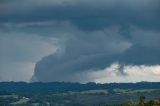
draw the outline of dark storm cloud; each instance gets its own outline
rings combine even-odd
[[[65,81],[63,80],[70,81],[84,81],[88,79],[82,78],[82,73],[84,73],[90,71],[101,69],[103,69],[107,66],[108,66],[112,63],[118,58],[119,54],[123,53],[124,51],[132,45],[130,42],[126,41],[126,39],[122,36],[118,34],[118,29],[116,28],[111,28],[105,30],[92,32],[88,33],[81,33],[77,34],[77,32],[71,36],[69,36],[68,41],[66,41],[64,49],[59,51],[55,54],[46,57],[41,60],[43,61],[38,62],[35,69],[35,77],[36,77],[41,81]],[[72,73],[72,78],[71,76]],[[76,75],[78,74],[79,76]]]
[[[123,0],[119,1],[115,0],[103,0],[99,1],[95,0],[39,0],[39,2],[32,0],[15,0],[14,2],[11,0],[7,1],[3,0],[0,3],[0,26],[1,30],[8,32],[16,31],[17,32],[22,32],[28,34],[28,36],[33,34],[47,38],[53,39],[58,39],[57,48],[59,48],[57,52],[51,55],[47,56],[43,58],[36,64],[34,77],[32,78],[41,81],[92,81],[90,78],[86,77],[87,73],[91,71],[98,70],[102,70],[113,63],[118,62],[122,64],[146,65],[150,65],[159,64],[160,52],[159,46],[160,36],[160,0]]]
[[[159,57],[160,51],[159,47],[160,43],[160,31],[152,31],[151,29],[151,31],[139,29],[135,29],[133,28],[130,32],[131,39],[130,37],[130,39],[133,45],[132,47],[128,49],[120,56],[120,60],[118,60],[122,63],[126,64],[141,65],[151,65],[160,64],[160,55]]]
[[[149,48],[136,45],[135,46],[129,49],[120,57],[122,59],[119,59],[119,62],[125,64],[140,65],[153,65],[160,64],[160,63],[159,59],[160,61],[159,53],[160,55],[160,50],[157,50]]]
[[[82,29],[93,30],[105,28],[105,27],[113,25],[119,25],[125,27],[129,27],[129,25],[134,25],[136,26],[149,28],[158,29],[160,28],[160,23],[157,23],[157,21],[160,17],[160,4],[159,0],[139,0],[141,1],[135,0],[136,1],[126,0],[119,1],[113,0],[102,0],[98,2],[94,0],[81,0],[83,1],[77,0],[67,0],[69,1],[61,0],[47,0],[45,1],[41,0],[38,2],[31,0],[26,1],[22,0],[22,1],[17,0],[14,2],[2,2],[1,4],[0,11],[1,17],[0,15],[0,20],[2,23],[5,22],[24,22],[43,21],[50,20],[65,21],[63,20],[69,21],[75,25]]]

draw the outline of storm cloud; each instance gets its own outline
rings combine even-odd
[[[97,78],[100,79],[94,74],[101,75],[98,73],[103,71],[101,70],[107,70],[116,63],[122,68],[116,68],[120,74],[116,74],[117,80],[120,78],[126,78],[126,76],[134,73],[133,66],[136,74],[139,74],[140,68],[135,68],[143,66],[147,68],[149,74],[146,74],[146,79],[135,80],[137,81],[146,80],[155,75],[150,74],[160,63],[160,47],[159,49],[160,41],[160,0],[123,0],[119,1],[115,0],[103,0],[99,1],[93,0],[41,0],[37,1],[32,0],[14,0],[16,1],[8,0],[9,1],[2,0],[0,3],[0,18],[1,38],[10,39],[12,42],[14,38],[19,40],[14,42],[21,42],[27,38],[25,37],[32,39],[27,42],[28,47],[25,47],[26,44],[20,43],[16,44],[16,48],[19,44],[25,45],[21,48],[34,48],[32,49],[25,49],[30,52],[22,53],[22,57],[27,57],[27,59],[18,60],[19,62],[26,61],[28,62],[30,58],[32,62],[37,62],[35,66],[34,74],[32,77],[32,81],[60,81],[83,82],[94,81],[101,82]],[[7,53],[6,49],[4,49],[8,43],[5,44],[2,39],[0,48],[2,51],[1,56]],[[16,54],[15,50],[11,50],[11,54],[13,53],[17,55],[8,59],[14,58],[19,59],[20,54]],[[110,78],[108,72],[106,72],[106,80],[102,82],[109,82],[107,78]],[[126,67],[131,69],[128,74],[125,74]],[[35,44],[31,42],[37,42],[38,38],[38,42],[44,42],[42,43]],[[160,81],[160,79],[156,78],[154,81]],[[19,34],[17,39],[15,34]],[[154,66],[155,68],[149,68]]]

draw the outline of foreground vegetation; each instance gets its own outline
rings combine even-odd
[[[145,101],[145,97],[144,96],[140,96],[139,101],[140,102],[131,102],[131,101],[120,104],[114,104],[114,105],[115,106],[160,106],[160,99],[158,100],[159,99],[155,100],[157,99],[153,100],[150,100],[146,102]],[[113,106],[113,105],[109,105],[108,103],[108,105],[106,104],[105,106]]]

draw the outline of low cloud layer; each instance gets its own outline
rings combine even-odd
[[[2,77],[5,76],[17,75],[15,74],[24,75],[21,73],[28,73],[28,77],[22,80],[28,79],[32,77],[32,81],[67,81],[76,82],[74,81],[83,82],[93,81],[100,82],[111,82],[112,77],[114,80],[114,74],[118,72],[118,73],[114,81],[123,81],[127,80],[133,82],[145,80],[146,81],[160,81],[154,71],[155,70],[159,70],[160,50],[159,46],[160,36],[160,4],[159,0],[123,0],[119,1],[115,0],[100,0],[102,1],[93,0],[39,0],[39,2],[31,0],[14,0],[16,1],[8,0],[9,1],[2,0],[0,3],[0,49],[0,58],[1,56],[0,64],[3,68],[0,76],[0,80],[21,80],[21,78]],[[14,63],[24,63],[23,65],[19,64],[20,67],[26,64],[26,69],[20,68],[18,72],[15,69],[19,67]],[[107,71],[105,70],[110,70],[116,61],[118,63],[115,70]],[[8,68],[8,63],[12,63],[13,67],[12,71]],[[144,74],[144,79],[141,79],[141,75],[145,70],[147,74]],[[101,76],[102,70],[107,74],[105,76]],[[152,80],[151,77],[155,77]],[[35,69],[33,69],[35,64]],[[28,67],[32,66],[32,68]]]

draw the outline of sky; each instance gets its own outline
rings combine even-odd
[[[20,81],[33,82],[37,81],[46,82],[58,81],[87,83],[88,82],[106,83],[115,82],[138,82],[142,81],[159,82],[160,80],[160,5],[160,0],[36,0],[0,0],[0,81]]]

